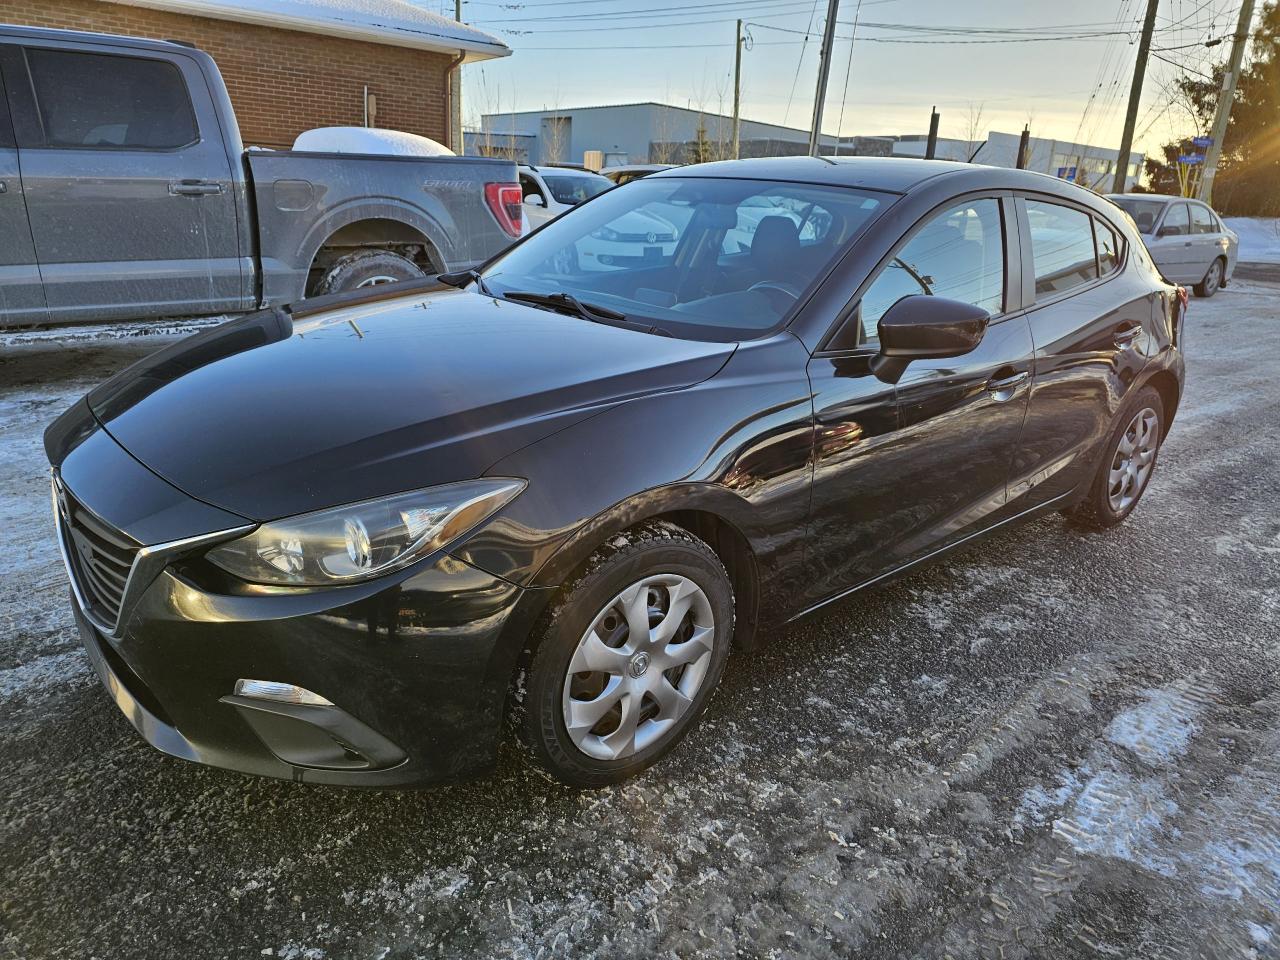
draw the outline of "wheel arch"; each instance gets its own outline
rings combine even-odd
[[[1160,395],[1165,414],[1163,421],[1162,441],[1168,434],[1180,403],[1181,393],[1181,384],[1173,372],[1167,369],[1162,369],[1157,371],[1144,381],[1142,385],[1153,387]]]
[[[724,565],[734,591],[736,612],[734,646],[740,649],[752,649],[756,646],[759,617],[760,574],[757,552],[750,537],[749,506],[738,496],[721,487],[704,484],[680,484],[645,492],[613,506],[585,523],[565,541],[537,572],[533,582],[546,586],[563,584],[611,537],[646,521],[664,520],[685,529],[708,544]]]

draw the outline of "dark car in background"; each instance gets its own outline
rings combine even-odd
[[[492,257],[521,233],[522,203],[513,163],[501,160],[447,157],[422,158],[245,149],[222,77],[210,55],[180,43],[0,25],[0,326],[243,312],[254,307],[468,267]]]
[[[1182,392],[1181,324],[1185,292],[1163,280],[1128,221],[1113,205],[1071,184],[1027,172],[913,160],[787,158],[716,163],[658,173],[580,205],[482,267],[432,284],[390,286],[247,315],[158,352],[94,390],[47,430],[55,510],[83,642],[114,700],[149,742],[173,755],[231,769],[316,783],[381,786],[430,783],[480,772],[493,762],[505,714],[535,762],[567,783],[595,787],[633,775],[661,758],[693,728],[734,649],[749,652],[785,624],[1008,525],[1057,509],[1096,529],[1124,521],[1147,489]],[[607,272],[583,268],[580,255],[600,232],[637,213],[679,224],[672,249]],[[749,241],[725,243],[750,223]]]

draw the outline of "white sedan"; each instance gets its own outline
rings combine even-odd
[[[1168,280],[1193,286],[1197,297],[1210,297],[1229,282],[1234,271],[1238,255],[1239,239],[1236,233],[1225,226],[1215,212],[1200,201],[1173,196],[1149,194],[1119,194],[1107,196],[1133,218],[1154,261]]]

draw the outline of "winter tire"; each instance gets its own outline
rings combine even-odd
[[[1093,529],[1104,529],[1122,522],[1136,507],[1154,474],[1164,427],[1164,413],[1161,395],[1153,387],[1147,386],[1140,389],[1122,408],[1105,448],[1107,452],[1084,499],[1067,511],[1067,515],[1080,526]]]

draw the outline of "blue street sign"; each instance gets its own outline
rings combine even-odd
[[[1212,138],[1203,136],[1192,138],[1191,142],[1195,147],[1204,148],[1211,146],[1214,142]]]
[[[1189,155],[1180,155],[1178,159],[1178,164],[1191,165],[1195,165],[1202,164],[1206,157],[1202,154],[1191,154]]]
[[[1061,167],[1057,168],[1057,177],[1061,179],[1067,179],[1073,181],[1076,179],[1077,171],[1077,167],[1074,166],[1070,167]]]

